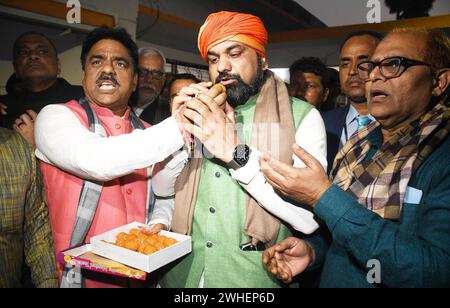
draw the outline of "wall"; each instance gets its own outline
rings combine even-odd
[[[64,52],[59,55],[61,66],[61,72],[60,76],[66,80],[73,85],[81,85],[83,76],[83,72],[81,66],[80,58],[81,52],[81,45]]]
[[[10,77],[14,70],[13,69],[12,63],[9,61],[0,61],[0,95],[2,95],[6,94],[5,86],[8,79]]]

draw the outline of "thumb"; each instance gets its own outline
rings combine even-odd
[[[233,107],[230,106],[228,102],[225,102],[225,106],[224,111],[225,112],[228,119],[233,123],[235,123],[235,113]]]
[[[293,150],[294,154],[304,162],[307,167],[315,170],[316,169],[317,169],[319,165],[321,169],[322,168],[319,161],[312,156],[312,155],[302,148],[296,144],[293,145]]]

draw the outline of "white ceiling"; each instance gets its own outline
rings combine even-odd
[[[319,19],[329,27],[367,23],[366,16],[370,9],[367,6],[368,0],[338,0],[333,1],[327,0],[293,0],[295,1]],[[436,0],[430,13],[430,16],[444,15],[450,13],[450,0]],[[384,4],[384,0],[379,0],[381,7],[381,22],[395,20],[396,18],[395,14],[389,14],[389,8]]]

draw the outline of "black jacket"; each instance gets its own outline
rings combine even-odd
[[[43,107],[50,104],[65,103],[74,99],[77,100],[84,96],[83,88],[79,86],[74,86],[70,84],[65,80],[59,77],[56,82],[48,89],[40,92],[32,92],[25,90],[16,91],[0,97],[0,102],[7,105],[7,116],[0,116],[0,126],[7,128],[11,128],[17,118],[18,118],[27,111],[26,110],[31,109],[37,113],[39,113]]]

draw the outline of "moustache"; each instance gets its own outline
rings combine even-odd
[[[356,77],[348,79],[346,83],[349,84],[353,83],[351,82],[356,82],[363,83],[363,80],[358,77]]]
[[[139,87],[139,89],[150,89],[154,91],[156,91],[156,87],[151,84],[140,84]]]
[[[233,79],[240,81],[242,81],[241,77],[239,75],[235,74],[234,75],[232,74],[220,73],[218,77],[216,78],[215,83],[218,83],[224,80],[228,80]]]
[[[116,86],[120,86],[120,84],[117,79],[113,76],[109,75],[102,75],[97,79],[96,84],[98,86],[100,86],[103,82],[107,82],[108,81],[112,83]]]

